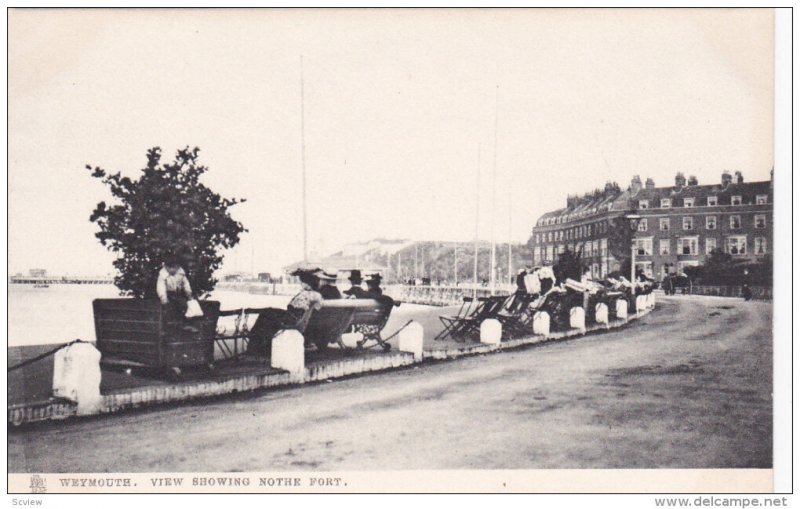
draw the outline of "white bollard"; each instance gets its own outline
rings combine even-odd
[[[642,295],[638,295],[637,297],[636,295],[636,311],[639,312],[644,311],[646,308],[646,296]]]
[[[598,303],[595,308],[595,322],[602,324],[608,324],[609,320],[608,319],[608,306],[604,303]]]
[[[342,343],[345,347],[350,348],[357,348],[360,342],[364,340],[364,335],[359,332],[354,332],[352,333],[345,333],[341,335]]]
[[[486,319],[481,323],[480,330],[480,342],[486,344],[500,344],[502,336],[502,325],[497,319]]]
[[[271,358],[271,366],[277,369],[281,369],[289,372],[293,381],[302,381],[305,373],[305,358],[304,339],[302,334],[298,330],[291,329],[281,331],[272,339]]]
[[[77,402],[77,415],[87,415],[99,412],[102,400],[100,393],[101,373],[100,363],[101,354],[91,343],[79,342],[60,350],[54,355],[53,391],[54,396]]]
[[[415,361],[421,361],[423,356],[424,330],[423,326],[419,322],[413,321],[402,330],[399,335],[399,344],[398,349],[403,352],[409,352],[413,354]]]
[[[627,319],[628,313],[628,304],[627,300],[623,299],[617,299],[615,312],[617,319]]]
[[[546,337],[550,335],[550,316],[548,312],[542,311],[538,311],[534,314],[533,323],[533,333],[536,335],[542,335]]]
[[[573,307],[570,311],[570,327],[580,329],[585,331],[585,310],[581,307]]]

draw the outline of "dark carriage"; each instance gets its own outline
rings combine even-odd
[[[209,366],[213,365],[214,341],[220,305],[218,301],[200,301],[204,316],[191,322],[194,330],[187,330],[185,321],[172,319],[159,301],[127,298],[112,299],[95,299],[93,305],[97,347],[102,355],[102,362],[107,365],[117,365],[153,368],[170,368],[179,374],[180,368],[196,366]]]

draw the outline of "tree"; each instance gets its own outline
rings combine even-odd
[[[568,277],[579,282],[585,269],[585,267],[581,260],[582,254],[582,247],[574,252],[567,249],[562,253],[558,255],[556,263],[553,266],[553,271],[558,282],[564,282]]]
[[[139,298],[155,298],[157,273],[168,258],[176,259],[186,271],[196,295],[202,297],[212,291],[217,281],[213,276],[223,259],[221,250],[237,245],[245,228],[228,214],[229,208],[245,200],[223,198],[200,182],[200,177],[209,169],[198,163],[199,148],[178,150],[174,162],[162,164],[160,147],[147,150],[147,164],[136,181],[117,173],[110,173],[99,167],[86,166],[93,176],[108,186],[117,203],[109,205],[104,201],[99,202],[89,218],[100,227],[96,235],[104,247],[119,255],[113,263],[118,272],[115,278],[115,284],[123,294]]]

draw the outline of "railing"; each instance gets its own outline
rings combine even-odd
[[[687,294],[728,297],[743,298],[742,292],[743,286],[702,285],[693,285],[691,286],[676,288],[676,294]],[[752,293],[752,299],[761,300],[772,300],[772,288],[761,286],[751,286],[750,289]]]

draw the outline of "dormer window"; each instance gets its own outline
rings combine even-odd
[[[731,198],[731,205],[741,205],[742,203],[742,197],[739,195],[732,195]]]
[[[648,209],[648,200],[640,200],[639,203],[639,209]]]
[[[663,198],[665,199],[661,199],[660,204],[661,208],[670,208],[671,206],[671,200],[668,198]]]
[[[694,198],[684,198],[684,206],[685,208],[689,208],[694,207],[695,202]]]
[[[717,196],[708,196],[707,199],[707,205],[710,206],[717,206]]]

